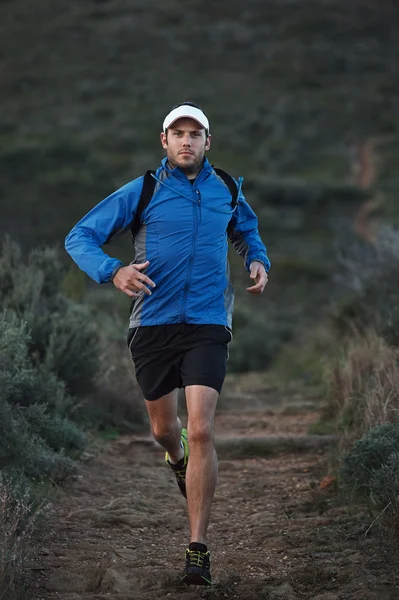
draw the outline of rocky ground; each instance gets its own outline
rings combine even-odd
[[[250,402],[247,397],[244,410],[238,402],[226,403],[218,415],[216,431],[220,462],[219,480],[209,532],[214,587],[210,588],[184,587],[178,582],[189,534],[185,501],[179,493],[172,474],[164,463],[162,450],[148,437],[123,437],[109,444],[106,449],[83,464],[77,477],[68,484],[50,510],[37,554],[32,566],[35,576],[34,600],[152,600],[164,598],[187,600],[196,598],[258,600],[366,600],[399,598],[394,580],[399,571],[372,527],[368,532],[372,519],[362,507],[345,505],[339,501],[333,485],[319,486],[326,474],[328,447],[320,438],[307,436],[308,425],[317,420],[317,412],[284,410],[274,402]]]

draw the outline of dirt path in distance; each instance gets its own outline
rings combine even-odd
[[[235,406],[217,416],[216,430],[220,457],[219,479],[209,531],[208,545],[211,551],[212,573],[215,584],[212,588],[186,587],[179,583],[189,533],[185,501],[178,491],[173,475],[164,463],[163,451],[147,437],[124,437],[112,443],[99,455],[82,465],[77,477],[66,486],[59,501],[52,506],[47,517],[48,523],[34,564],[36,589],[34,600],[189,600],[198,598],[256,600],[362,600],[398,598],[393,587],[395,572],[382,555],[379,541],[371,535],[363,537],[371,518],[360,508],[339,506],[332,491],[319,491],[319,481],[326,474],[324,449],[317,442],[302,446],[309,424],[317,419],[316,411],[296,415],[280,414],[274,403],[252,406],[247,403],[244,411]],[[282,452],[273,452],[273,438],[277,442],[283,438],[292,441],[292,452],[289,441]],[[243,457],[238,450],[244,434],[247,442]],[[261,439],[267,441],[269,455],[263,456]],[[252,446],[259,455],[251,456]],[[230,443],[235,452],[230,457]]]

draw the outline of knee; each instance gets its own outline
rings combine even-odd
[[[158,441],[168,439],[176,434],[176,426],[174,423],[173,425],[166,423],[156,423],[151,425],[152,434],[154,438]]]
[[[192,424],[188,423],[188,437],[190,446],[197,445],[206,445],[213,444],[213,427],[207,423],[203,424],[199,423]]]

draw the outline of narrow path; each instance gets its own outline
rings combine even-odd
[[[287,416],[258,411],[244,413],[239,411],[220,414],[217,419],[217,432],[222,449],[218,485],[209,532],[213,577],[216,584],[211,588],[184,588],[178,583],[189,532],[184,499],[180,496],[172,474],[164,463],[162,450],[148,438],[124,437],[110,445],[101,455],[82,465],[79,475],[67,485],[60,498],[49,510],[48,522],[34,566],[36,577],[36,600],[151,600],[167,598],[181,600],[202,598],[256,600],[359,600],[397,598],[388,591],[395,575],[383,560],[376,538],[362,535],[370,522],[369,517],[358,508],[339,507],[332,491],[320,491],[319,483],[325,472],[323,450],[309,447],[305,452],[286,452],[276,455],[229,459],[228,444],[244,433],[252,438],[269,435],[276,438],[305,436],[309,423],[317,418],[317,414]]]

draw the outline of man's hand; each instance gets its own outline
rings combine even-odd
[[[262,263],[255,261],[250,264],[250,278],[255,280],[255,285],[247,288],[247,291],[253,294],[261,294],[263,291],[268,281],[268,276],[264,266]]]
[[[156,285],[151,279],[141,272],[143,269],[147,268],[150,263],[147,260],[145,263],[139,264],[135,264],[120,268],[117,272],[113,279],[113,283],[117,288],[131,297],[138,297],[141,291],[148,295],[153,294],[147,285],[154,288]]]

